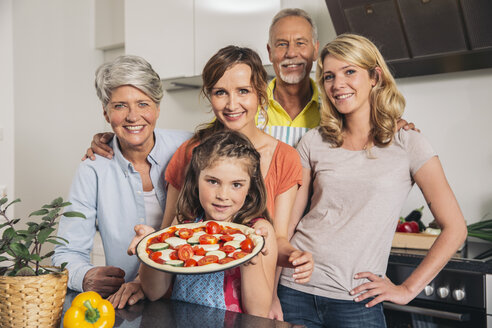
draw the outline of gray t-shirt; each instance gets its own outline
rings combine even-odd
[[[420,167],[435,155],[434,150],[422,135],[414,131],[401,130],[395,134],[394,142],[387,147],[371,147],[371,159],[365,151],[352,151],[341,148],[335,148],[323,141],[318,127],[309,131],[301,140],[297,148],[301,158],[302,166],[311,170],[313,189],[310,211],[300,220],[291,242],[293,246],[312,253],[315,265],[311,280],[306,284],[297,284],[292,280],[293,269],[284,269],[281,278],[282,285],[304,292],[334,299],[351,300],[354,296],[349,295],[349,291],[368,280],[353,278],[356,273],[368,271],[381,275],[385,274],[392,241],[401,209],[414,182],[412,177]]]

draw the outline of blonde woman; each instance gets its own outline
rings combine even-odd
[[[400,304],[407,304],[433,279],[466,238],[466,228],[463,216],[445,176],[437,155],[424,137],[415,131],[397,130],[397,121],[403,113],[405,102],[378,49],[365,37],[344,33],[324,47],[318,60],[317,77],[322,96],[321,127],[309,131],[297,145],[303,167],[303,183],[297,195],[289,231],[294,232],[291,242],[294,247],[312,253],[316,261],[311,280],[304,285],[294,284],[291,269],[284,268],[278,291],[286,321],[311,327],[385,327],[381,301],[389,301]],[[400,211],[414,182],[419,186],[435,219],[442,228],[442,232],[423,261],[402,285],[394,285],[385,275],[392,240]],[[302,217],[310,195],[312,189],[310,211]]]

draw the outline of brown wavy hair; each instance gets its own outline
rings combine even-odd
[[[200,172],[204,169],[213,165],[218,161],[227,158],[235,158],[247,164],[247,168],[250,179],[250,186],[244,204],[234,217],[232,222],[242,224],[246,224],[253,219],[260,217],[265,219],[271,222],[266,203],[267,195],[265,186],[260,168],[260,155],[246,136],[236,131],[221,131],[213,134],[193,149],[191,160],[186,173],[184,183],[179,195],[177,203],[177,218],[180,223],[191,221],[205,213],[199,199],[199,194],[198,183]]]
[[[343,131],[345,123],[344,115],[340,114],[329,99],[324,88],[323,73],[323,63],[326,56],[331,55],[340,60],[348,62],[367,70],[371,78],[376,78],[376,84],[372,89],[369,96],[371,109],[370,119],[371,127],[371,134],[375,145],[385,147],[392,142],[396,129],[396,121],[402,117],[405,105],[405,99],[397,88],[396,83],[381,54],[375,45],[365,37],[354,34],[341,34],[334,40],[325,45],[321,52],[317,66],[317,80],[322,100],[320,127],[320,132],[324,139],[339,148],[343,143]],[[375,70],[380,67],[380,74]]]
[[[268,118],[265,107],[268,102],[267,89],[267,74],[264,68],[260,57],[255,51],[249,48],[230,45],[221,49],[209,59],[204,68],[202,74],[203,85],[201,91],[202,95],[210,101],[210,97],[212,90],[215,85],[222,77],[227,70],[237,64],[247,64],[251,69],[251,84],[254,91],[257,95],[260,108],[266,121]],[[208,137],[216,132],[224,130],[224,125],[217,118],[213,122],[199,125],[189,144],[193,145]]]

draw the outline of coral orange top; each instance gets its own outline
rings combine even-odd
[[[267,193],[267,207],[272,219],[275,214],[275,197],[285,192],[295,185],[302,185],[302,168],[299,155],[295,149],[285,143],[279,141],[274,152],[265,180],[264,179]],[[191,154],[192,150],[196,145],[188,148],[189,139],[179,147],[171,159],[166,170],[165,175],[165,180],[179,191],[182,187],[187,167],[191,159]]]

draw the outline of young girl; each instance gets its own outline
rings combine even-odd
[[[322,95],[321,127],[309,131],[301,140],[298,147],[303,167],[303,183],[293,208],[292,231],[296,230],[291,241],[294,247],[312,252],[316,261],[311,281],[304,285],[294,284],[291,269],[284,269],[278,291],[286,321],[311,327],[385,327],[385,320],[382,309],[383,300],[405,305],[412,300],[438,273],[466,238],[466,225],[458,204],[448,183],[439,160],[431,146],[422,135],[413,131],[396,130],[396,122],[403,113],[405,102],[378,49],[365,37],[345,33],[323,47],[318,63],[317,76]],[[421,190],[435,219],[442,228],[442,232],[420,265],[401,285],[394,285],[385,275],[389,254],[399,214],[414,181]],[[311,191],[311,204],[308,214],[302,216]]]
[[[265,247],[262,253],[258,254],[249,264],[216,273],[196,275],[173,275],[155,270],[142,264],[139,273],[145,295],[152,300],[163,297],[172,283],[172,298],[178,300],[266,317],[271,306],[277,255],[277,245],[274,231],[266,207],[266,192],[260,168],[260,155],[246,137],[235,131],[221,131],[214,134],[194,148],[183,186],[178,198],[177,215],[173,224],[206,220],[212,220],[244,224],[252,227],[265,237]]]

